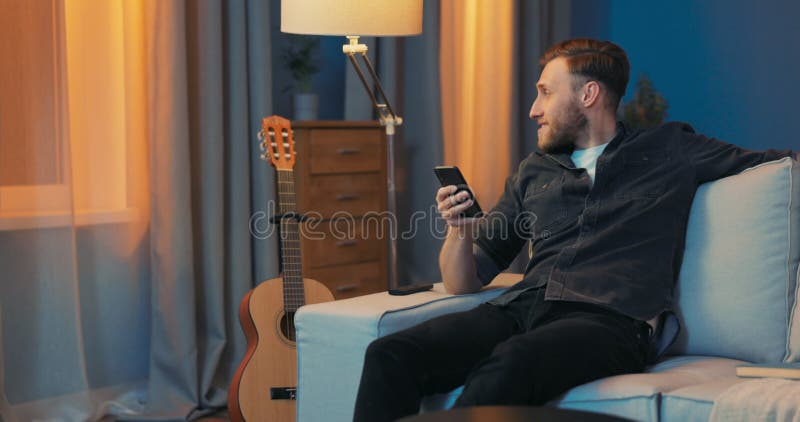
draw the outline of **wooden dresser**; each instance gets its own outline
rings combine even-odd
[[[298,212],[323,218],[321,221],[304,223],[301,245],[303,260],[303,275],[325,284],[333,293],[337,300],[387,290],[388,241],[384,224],[383,237],[379,237],[378,223],[381,219],[376,216],[363,220],[364,214],[371,212],[381,213],[387,211],[386,164],[386,143],[384,129],[376,122],[334,121],[292,121],[296,153],[295,175]]]

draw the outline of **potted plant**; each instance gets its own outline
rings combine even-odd
[[[636,85],[636,91],[632,99],[623,106],[622,111],[622,115],[623,119],[632,130],[643,130],[655,127],[663,123],[667,115],[668,104],[665,98],[658,93],[650,79],[641,74]]]
[[[293,119],[298,120],[316,120],[318,113],[318,96],[312,92],[312,78],[320,70],[316,60],[316,54],[319,48],[320,38],[315,36],[290,35],[288,45],[282,56],[284,62],[290,71],[293,82],[294,91],[293,102],[294,112]]]

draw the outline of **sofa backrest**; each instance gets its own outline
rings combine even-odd
[[[800,357],[800,317],[798,293],[800,250],[800,170],[793,160],[787,158],[751,168],[739,174],[702,185],[696,193],[689,217],[684,256],[676,291],[676,312],[681,323],[681,333],[669,353],[728,357],[755,362],[797,361]]]

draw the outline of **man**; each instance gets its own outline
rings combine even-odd
[[[472,202],[467,191],[454,195],[456,186],[441,187],[436,196],[438,210],[450,226],[439,260],[445,288],[454,295],[476,292],[509,265],[527,241],[533,251],[522,281],[498,298],[469,311],[442,316],[372,342],[367,351],[355,412],[355,421],[391,420],[418,412],[421,397],[465,386],[455,406],[498,405],[543,405],[572,387],[603,377],[640,371],[658,354],[651,344],[660,321],[671,316],[673,286],[679,272],[689,209],[699,184],[737,173],[751,166],[792,155],[792,151],[753,152],[696,134],[687,124],[670,123],[644,132],[630,133],[614,116],[628,81],[629,65],[625,52],[613,43],[586,39],[564,41],[548,50],[540,61],[543,66],[530,116],[538,125],[538,152],[527,157],[508,180],[497,206],[482,220],[458,217]]]

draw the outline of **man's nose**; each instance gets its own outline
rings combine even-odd
[[[529,118],[532,119],[536,119],[541,116],[542,112],[538,106],[538,96],[537,98],[533,103],[529,112]]]

